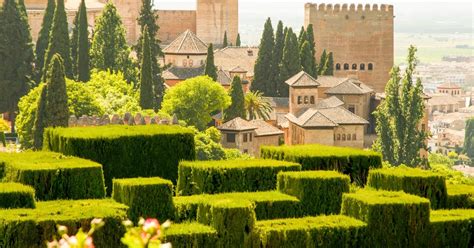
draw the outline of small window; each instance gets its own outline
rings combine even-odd
[[[253,138],[253,134],[251,133],[249,133],[249,141],[252,142]]]
[[[188,55],[187,58],[188,59],[191,57]]]
[[[315,98],[316,97],[312,96],[310,98],[310,104],[315,104]]]
[[[346,134],[342,134],[342,141],[346,141]]]
[[[351,141],[351,135],[349,133],[347,136],[347,140],[350,141]]]
[[[344,65],[344,70],[349,70],[349,65],[350,64],[346,63]]]
[[[309,99],[308,96],[304,96],[304,104],[308,104],[309,103]]]
[[[359,70],[365,70],[365,64],[362,63],[361,65],[360,63]]]
[[[374,64],[370,63],[368,65],[368,70],[373,70],[373,65]]]
[[[248,149],[244,149],[243,152],[246,154],[248,154]]]
[[[298,104],[302,104],[302,97],[300,96],[298,96],[297,104],[298,102]]]
[[[187,67],[187,61],[185,58],[183,61],[183,67]]]
[[[349,111],[355,114],[355,105],[349,105],[348,108]]]
[[[337,139],[338,141],[341,140],[341,135],[339,134],[337,134]]]
[[[357,140],[356,134],[352,134],[352,140],[355,140],[353,141]]]
[[[248,55],[249,56],[253,56],[253,50],[249,50],[247,51]]]
[[[236,135],[232,133],[229,133],[225,136],[227,136],[226,138],[228,143],[235,143],[235,139]]]
[[[336,70],[341,70],[341,64],[337,63],[336,66]]]
[[[248,142],[248,136],[246,132],[244,135],[243,133],[243,141],[244,143]]]
[[[357,70],[357,64],[352,64],[352,70]]]
[[[192,67],[193,65],[193,60],[190,59],[189,62],[189,67]]]

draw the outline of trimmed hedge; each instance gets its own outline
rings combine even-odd
[[[236,160],[214,161],[197,161],[193,162],[185,161],[179,163],[179,175],[177,187],[177,195],[189,195],[205,193],[243,192],[263,191],[268,190],[274,190],[276,186],[276,180],[278,172],[283,171],[297,171],[301,170],[301,166],[296,163],[272,160],[266,160],[256,159],[252,160]]]
[[[428,247],[436,248],[439,247],[474,247],[474,210],[459,209],[455,210],[440,210],[431,212],[430,220],[429,243]]]
[[[352,148],[327,146],[316,144],[311,145],[283,146],[265,146],[261,147],[261,158],[284,160],[298,163],[302,165],[302,170],[336,170],[348,175],[350,175],[351,181],[356,183],[361,186],[366,184],[369,169],[382,167],[382,157],[380,153]]]
[[[403,166],[400,167],[388,168],[373,170],[369,171],[368,186],[377,189],[396,191],[403,191],[407,193],[416,195],[430,199],[432,209],[444,208],[446,204],[447,193],[445,179],[442,175],[430,171],[414,168],[410,168]]]
[[[365,232],[367,224],[359,220],[345,216],[339,215],[328,216],[308,217],[296,219],[281,219],[262,221],[257,221],[254,229],[253,238],[251,247],[260,248],[264,248],[283,247],[287,248],[314,247],[332,247],[336,248],[345,247],[361,247],[365,236]]]
[[[121,223],[126,217],[127,207],[111,200],[88,200],[64,201],[60,201],[38,202],[36,209],[20,209],[0,210],[0,247],[5,248],[43,248],[45,245],[45,241],[51,241],[57,233],[57,224],[68,226],[69,234],[74,235],[80,227],[87,231],[90,227],[90,221],[95,218],[101,218],[105,221],[105,226],[93,234],[95,247],[123,247],[120,240],[125,232],[125,228]]]
[[[50,152],[23,152],[21,153],[0,153],[0,161],[5,164],[5,176],[3,180],[6,182],[16,182],[32,186],[35,190],[36,199],[43,200],[72,199],[96,199],[105,197],[105,191],[103,174],[101,165],[91,161]]]
[[[110,125],[104,126],[45,129],[44,149],[93,160],[103,165],[104,174],[108,195],[112,190],[112,178],[159,177],[176,182],[179,160],[195,160],[194,134],[192,130],[178,126],[156,125],[138,126]]]
[[[342,200],[342,194],[350,191],[350,177],[334,171],[304,171],[302,172],[282,172],[278,174],[278,185],[277,187],[280,192],[294,196],[301,200],[300,201],[305,214],[309,215],[330,214],[336,214],[340,212]]]
[[[450,209],[461,208],[473,208],[474,210],[474,186],[472,185],[464,185],[460,184],[456,185],[451,184],[447,184],[447,195],[448,193],[446,207]]]
[[[218,237],[217,232],[214,228],[194,222],[186,223],[172,224],[170,228],[164,232],[165,236],[164,237],[164,242],[170,242],[174,248],[198,248],[213,247],[217,242]]]
[[[265,192],[232,193],[209,195],[180,196],[173,198],[176,214],[175,221],[193,221],[197,219],[197,210],[200,205],[210,201],[224,199],[232,199],[237,201],[242,200],[247,200],[253,202],[255,205],[256,218],[259,220],[270,219],[283,218],[298,217],[302,215],[301,206],[300,201],[295,197],[275,191],[269,191]]]
[[[368,234],[365,241],[365,247],[425,247],[426,241],[424,236],[429,226],[430,206],[429,200],[421,197],[407,194],[403,192],[382,191],[368,190],[361,190],[354,193],[343,195],[342,214],[364,221],[368,224],[367,229]]]
[[[174,214],[174,208],[172,199],[173,191],[173,185],[171,181],[156,177],[154,178],[143,178],[121,179],[113,179],[113,189],[112,198],[119,202],[129,206],[128,216],[129,216],[131,220],[136,222],[140,217],[147,218],[151,217],[163,221],[173,218]]]
[[[5,208],[35,208],[35,202],[34,198],[35,192],[32,187],[17,183],[0,183],[0,209]]]

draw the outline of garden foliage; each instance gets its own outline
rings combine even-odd
[[[17,183],[0,183],[0,209],[5,208],[35,208],[35,201],[34,196],[35,192],[33,188],[29,186],[24,185]]]

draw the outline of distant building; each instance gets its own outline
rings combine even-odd
[[[462,89],[459,85],[452,83],[443,83],[445,84],[438,85],[437,88],[437,93],[447,94],[453,96],[461,96],[463,93]]]
[[[464,99],[456,95],[453,95],[448,93],[445,93],[441,94],[429,94],[430,98],[427,103],[427,106],[429,114],[431,115],[435,112],[445,113],[449,113],[458,112],[460,108],[464,107],[465,101]]]
[[[254,77],[254,69],[255,63],[258,57],[258,47],[240,47],[231,46],[214,51],[214,59],[216,67],[220,70],[224,71],[229,72],[238,67],[245,71],[245,77],[250,83]]]

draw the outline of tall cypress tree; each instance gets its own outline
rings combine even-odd
[[[34,148],[38,150],[42,148],[43,144],[43,137],[47,116],[46,110],[47,106],[47,85],[44,85],[41,91],[41,93],[40,97],[37,102],[38,106],[36,112],[33,131],[33,144]]]
[[[236,41],[236,46],[239,47],[241,46],[241,41],[240,32],[237,36]]]
[[[265,24],[264,29],[259,48],[258,57],[255,64],[254,69],[254,79],[250,89],[253,91],[258,91],[262,92],[266,96],[272,96],[274,92],[273,85],[274,74],[275,72],[273,64],[274,34],[274,33],[270,17],[268,18]]]
[[[228,46],[228,42],[227,31],[225,31],[223,41],[223,45],[222,45],[224,48]]]
[[[309,24],[306,29],[306,33],[308,42],[309,42],[313,59],[313,70],[314,74],[311,76],[316,77],[317,77],[318,71],[318,65],[316,59],[316,50],[315,46],[316,46],[315,42],[313,26],[312,24]]]
[[[280,97],[289,97],[289,89],[287,84],[282,82],[287,80],[291,77],[300,72],[302,68],[298,48],[298,41],[296,36],[290,27],[287,34],[285,38],[285,43],[282,62],[280,64],[280,84],[278,87],[278,93]]]
[[[56,6],[55,0],[48,0],[47,6],[43,17],[43,21],[36,44],[36,48],[35,52],[36,56],[36,76],[37,74],[36,80],[38,84],[41,79],[44,66],[45,53],[48,47],[50,32],[53,20],[55,10]]]
[[[464,153],[472,160],[474,160],[474,118],[471,118],[466,121],[465,135],[464,144]]]
[[[89,46],[89,36],[87,14],[87,9],[85,4],[85,0],[82,0],[79,8],[78,17],[78,34],[77,41],[78,45],[77,50],[77,70],[76,74],[79,81],[85,82],[89,81],[90,77],[90,69]]]
[[[326,72],[328,68],[328,58],[326,50],[323,50],[323,53],[321,55],[319,64],[318,69],[318,75],[325,75]]]
[[[245,96],[242,87],[242,85],[240,77],[236,76],[233,79],[229,94],[232,100],[232,102],[228,109],[227,108],[224,112],[224,118],[226,122],[233,119],[237,117],[240,117],[245,119]]]
[[[143,40],[142,48],[143,54],[141,62],[140,83],[140,104],[141,108],[146,109],[153,109],[154,95],[153,89],[152,64],[152,56],[148,28],[145,27],[142,42]]]
[[[49,69],[47,72],[46,79],[45,81],[47,86],[46,108],[47,114],[46,123],[45,127],[67,127],[68,125],[69,114],[68,103],[68,99],[66,87],[65,73],[62,59],[59,54],[55,54],[52,58],[50,64]]]
[[[215,81],[217,80],[217,69],[214,63],[214,55],[213,44],[211,43],[208,48],[206,62],[205,72],[204,74],[210,77]]]
[[[298,45],[299,49],[301,49],[305,41],[307,41],[307,34],[304,28],[305,27],[301,27],[301,28],[298,38]]]
[[[285,36],[283,23],[281,20],[278,22],[277,29],[275,35],[275,44],[273,52],[273,60],[272,65],[274,69],[273,80],[273,91],[271,95],[272,96],[277,96],[278,94],[278,86],[283,82],[280,82],[280,71],[279,64],[281,63],[283,55],[284,44],[285,40]]]
[[[331,51],[328,55],[326,70],[324,74],[324,75],[333,76],[334,74],[334,63],[333,54]]]
[[[314,75],[313,68],[313,62],[314,60],[311,54],[311,51],[310,46],[308,41],[305,41],[302,46],[300,50],[300,58],[302,67],[304,71],[310,75]]]
[[[79,11],[78,11],[75,16],[73,23],[72,34],[71,33],[70,46],[71,46],[70,51],[71,56],[72,70],[73,76],[76,80],[77,76],[77,63],[78,45],[78,41],[79,25],[78,21],[80,13]]]

